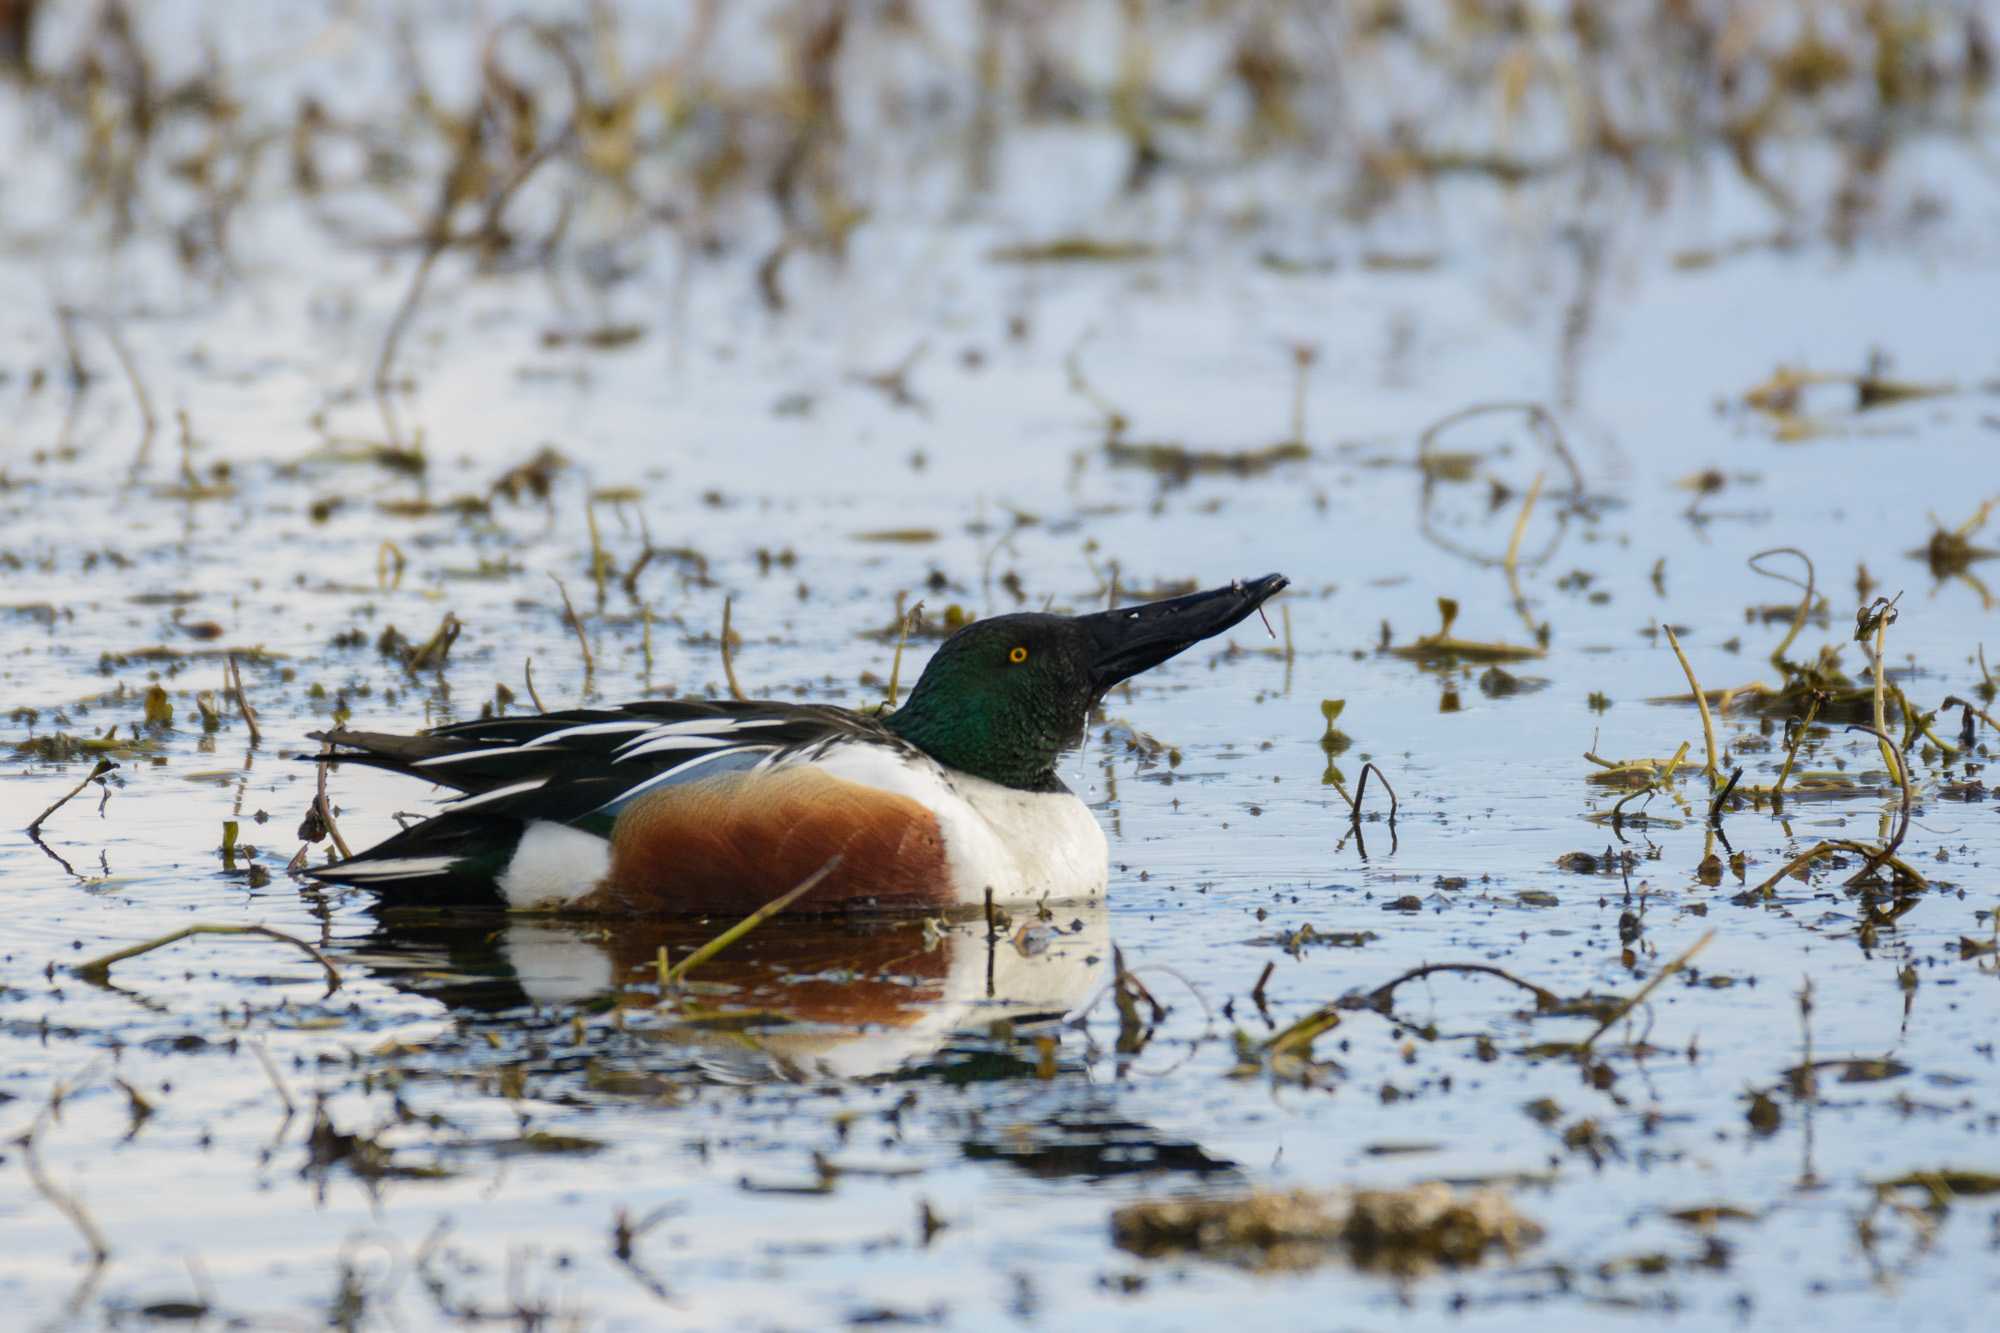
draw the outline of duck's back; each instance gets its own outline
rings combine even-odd
[[[1000,901],[1097,896],[1104,888],[1107,847],[1090,812],[1067,791],[1023,792],[946,769],[868,717],[838,708],[761,702],[649,701],[619,708],[480,719],[409,737],[341,731],[326,734],[338,758],[426,778],[466,793],[441,814],[401,832],[360,856],[311,872],[323,880],[378,889],[393,902],[428,905],[483,904],[513,909],[636,912],[748,912],[838,859],[837,867],[797,906],[808,910],[858,907],[936,909],[979,903],[989,891]]]

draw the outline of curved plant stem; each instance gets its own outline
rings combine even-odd
[[[665,987],[675,986],[689,971],[710,959],[757,928],[773,915],[785,909],[819,884],[840,865],[842,858],[837,854],[794,888],[765,904],[740,922],[708,942],[662,974],[662,982]]]
[[[1704,772],[1713,791],[1719,780],[1715,739],[1711,714],[1705,695],[1698,683],[1690,663],[1671,626],[1663,623],[1661,627],[1683,670],[1699,709],[1704,731],[1705,749]]]
[[[323,968],[328,982],[328,995],[341,985],[341,977],[333,963],[314,945],[302,939],[262,925],[197,923],[144,942],[111,952],[72,966],[69,970],[78,977],[97,984],[108,984],[111,967],[115,964],[197,935],[256,935],[289,944],[303,951]]]

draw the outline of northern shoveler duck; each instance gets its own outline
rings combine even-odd
[[[383,890],[395,903],[611,913],[750,912],[839,857],[839,865],[792,909],[939,908],[977,903],[1096,897],[1107,886],[1108,844],[1091,814],[1055,774],[1057,758],[1080,741],[1090,712],[1110,688],[1241,622],[1288,583],[1277,574],[1185,596],[1078,616],[1011,614],[973,622],[943,641],[903,706],[878,717],[830,706],[754,701],[660,701],[462,722],[410,737],[339,729],[322,735],[335,758],[422,777],[465,793],[442,812],[349,859],[308,872],[322,880]]]

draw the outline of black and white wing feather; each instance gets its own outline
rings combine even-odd
[[[606,836],[624,805],[650,790],[806,756],[845,739],[902,746],[902,742],[872,720],[847,710],[823,706],[706,700],[641,702],[611,709],[587,709],[460,722],[412,736],[335,729],[315,736],[331,745],[330,761],[364,764],[431,781],[462,793],[435,816],[402,831],[359,856],[309,872],[326,881],[379,887],[394,883],[401,894],[436,904],[492,901],[494,877],[506,866],[528,825],[543,820]]]
[[[642,702],[611,709],[585,709],[461,722],[411,737],[340,729],[315,736],[334,745],[333,761],[364,763],[433,782],[465,793],[449,809],[571,822],[601,811],[611,812],[633,797],[660,785],[715,775],[844,738],[895,742],[892,736],[869,719],[844,709],[812,705],[704,700]]]

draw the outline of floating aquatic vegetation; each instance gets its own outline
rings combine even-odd
[[[1103,239],[1084,236],[1068,236],[1046,241],[1000,246],[988,252],[989,261],[1006,264],[1122,263],[1153,258],[1158,254],[1157,248],[1147,242]]]
[[[1799,442],[1817,438],[1844,427],[1852,417],[1886,406],[1959,393],[1958,385],[1910,382],[1892,378],[1879,368],[1856,373],[1811,371],[1781,366],[1766,380],[1743,392],[1742,402],[1770,422],[1779,441]],[[1842,389],[1845,403],[1833,402],[1815,410],[1816,392],[1832,388]]]
[[[1546,656],[1545,648],[1504,642],[1461,639],[1451,633],[1460,609],[1457,599],[1439,596],[1437,603],[1441,624],[1438,630],[1402,645],[1383,644],[1381,652],[1428,666],[1449,667],[1464,663],[1502,663],[1536,659]]]
[[[1973,565],[2000,555],[2000,550],[1975,545],[1972,539],[1984,526],[2000,502],[2000,496],[1984,501],[1966,521],[1949,530],[1934,519],[1934,531],[1924,546],[1910,555],[1926,562],[1934,578],[1941,582],[1954,578],[1964,581],[1978,593],[1985,608],[1991,610],[1996,601],[1982,581],[1973,574]]]
[[[1233,1199],[1150,1202],[1124,1206],[1112,1214],[1112,1240],[1121,1248],[1148,1258],[1187,1254],[1260,1271],[1296,1271],[1336,1258],[1405,1277],[1476,1264],[1496,1250],[1513,1259],[1543,1236],[1542,1229],[1495,1189],[1460,1191],[1440,1181],[1395,1190],[1261,1192]]]
[[[1325,723],[1325,729],[1318,742],[1320,747],[1331,759],[1348,749],[1352,743],[1351,738],[1336,725],[1345,707],[1345,699],[1323,699],[1320,705],[1320,711]]]
[[[1281,441],[1264,447],[1239,450],[1205,449],[1170,443],[1136,443],[1116,439],[1105,442],[1105,455],[1113,465],[1145,468],[1177,483],[1198,475],[1257,476],[1285,463],[1301,462],[1313,457],[1310,448],[1294,440]]]

